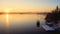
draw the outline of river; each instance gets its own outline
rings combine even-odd
[[[32,14],[3,14],[1,15],[0,16],[0,33],[4,33],[8,34],[8,33],[12,34],[15,33],[19,33],[23,34],[29,32],[27,33],[38,32],[40,31],[40,27],[37,27],[36,23],[38,19],[40,21],[40,25],[44,24],[45,20],[44,21],[45,15]]]

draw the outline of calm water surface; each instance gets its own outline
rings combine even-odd
[[[21,33],[34,32],[40,31],[40,26],[39,29],[36,25],[37,20],[41,21],[40,22],[40,24],[44,24],[44,20],[45,16],[43,15],[31,14],[2,14],[4,15],[0,15],[0,33]]]

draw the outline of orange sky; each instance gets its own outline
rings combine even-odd
[[[56,8],[44,8],[42,9],[27,9],[29,10],[25,9],[26,10],[22,9],[14,9],[8,11],[10,12],[48,12],[46,11],[51,12],[51,10],[54,10]],[[5,12],[5,10],[4,9],[0,9],[0,12]],[[11,8],[6,8],[9,9]]]
[[[54,9],[55,9],[57,5],[60,7],[60,0],[0,0],[0,12],[6,12],[3,10],[8,9],[13,9],[8,11],[10,12],[49,12]]]

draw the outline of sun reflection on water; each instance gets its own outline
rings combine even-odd
[[[6,27],[9,27],[9,18],[8,20],[9,16],[9,13],[12,9],[7,8],[5,9],[4,10],[6,14]]]
[[[8,19],[9,15],[7,13],[6,16],[6,26],[9,27],[9,20]]]
[[[6,33],[9,33],[9,14],[10,10],[9,9],[5,9],[6,15]]]
[[[9,32],[9,14],[6,14],[6,34],[10,33]]]

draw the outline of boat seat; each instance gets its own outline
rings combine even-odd
[[[47,25],[42,25],[42,28],[46,31],[51,31],[56,30],[54,28],[50,27]]]

